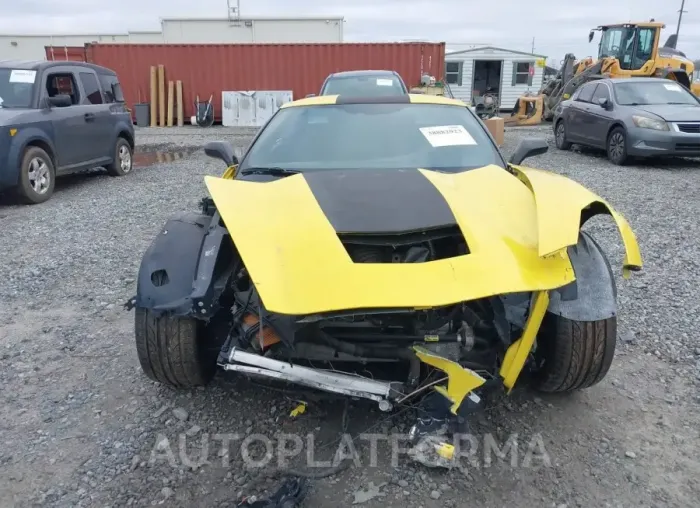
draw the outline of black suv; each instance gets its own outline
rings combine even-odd
[[[123,176],[131,171],[135,136],[130,113],[126,107],[119,81],[115,72],[106,68],[81,62],[59,61],[0,61],[0,191],[14,188],[24,201],[33,204],[44,202],[52,196],[56,177],[103,165],[111,176]]]

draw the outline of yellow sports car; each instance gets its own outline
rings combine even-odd
[[[526,139],[506,162],[486,128],[464,102],[437,96],[411,94],[373,98],[326,96],[303,99],[284,105],[260,131],[239,162],[226,142],[209,143],[204,151],[229,165],[222,177],[205,178],[210,196],[202,200],[201,211],[181,213],[167,222],[142,259],[136,296],[127,305],[136,309],[135,336],[140,364],[149,378],[182,389],[208,383],[217,369],[283,381],[352,397],[374,400],[384,412],[418,395],[433,416],[418,419],[411,433],[414,439],[445,432],[457,418],[480,406],[491,389],[511,390],[520,378],[546,392],[564,392],[589,387],[605,377],[614,355],[617,316],[615,279],[603,250],[581,226],[595,214],[608,214],[617,224],[626,253],[623,274],[642,268],[639,246],[626,220],[603,199],[564,176],[519,165],[526,157],[546,152],[545,140]],[[441,381],[425,381],[437,372]]]

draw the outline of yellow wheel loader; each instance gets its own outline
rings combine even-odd
[[[671,35],[663,47],[659,47],[660,35],[665,24],[652,21],[651,22],[604,25],[592,30],[589,35],[589,43],[593,40],[596,31],[602,32],[597,60],[590,57],[578,61],[573,54],[567,54],[556,77],[542,87],[536,95],[525,94],[517,100],[511,117],[507,122],[516,125],[533,125],[545,120],[550,121],[558,104],[570,97],[578,87],[587,82],[605,77],[619,78],[634,77],[661,77],[676,81],[692,91],[696,95],[700,95],[700,82],[692,83],[692,78],[695,67],[693,62],[687,58],[684,53],[676,49],[677,34]]]

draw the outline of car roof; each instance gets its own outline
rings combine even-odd
[[[87,68],[93,70],[99,74],[117,75],[114,71],[105,67],[89,63],[77,61],[53,61],[31,60],[0,60],[0,68],[24,70],[32,70],[41,71],[55,67],[75,66]]]
[[[328,78],[340,77],[367,76],[386,75],[390,75],[395,76],[398,74],[394,71],[390,70],[357,70],[353,71],[343,71],[330,74]]]
[[[651,83],[655,82],[666,83],[673,80],[671,80],[664,78],[642,77],[631,77],[627,78],[606,78],[598,81],[603,81],[611,84],[623,82],[628,83]]]
[[[368,96],[354,97],[335,95],[324,95],[305,98],[283,104],[281,107],[285,108],[305,106],[323,106],[341,104],[425,104],[444,105],[462,107],[467,107],[466,103],[458,99],[454,99],[442,96],[422,94],[401,94],[403,95],[385,96]]]

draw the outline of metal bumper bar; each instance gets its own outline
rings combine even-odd
[[[389,411],[393,408],[392,400],[401,396],[401,391],[394,388],[396,383],[374,380],[342,373],[309,368],[234,349],[229,353],[228,362],[221,366],[226,370],[282,380],[321,390],[345,395],[373,400],[377,402],[381,411]]]

